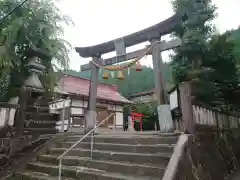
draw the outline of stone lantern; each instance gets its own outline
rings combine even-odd
[[[42,89],[44,88],[40,80],[39,81],[39,76],[43,71],[45,68],[46,67],[42,65],[41,60],[37,57],[32,57],[26,67],[29,69],[30,75],[26,80],[25,79],[24,86],[25,86],[38,89]]]
[[[43,86],[39,79],[39,76],[45,68],[41,63],[41,61],[36,57],[32,57],[26,67],[29,69],[30,75],[25,81],[23,86],[36,89],[42,90],[43,88]],[[10,121],[9,125],[13,125],[16,109],[11,109],[10,112],[10,117],[9,121]],[[19,101],[19,97],[17,96],[11,98],[8,103],[11,104],[16,104],[16,105],[20,103]],[[23,125],[20,125],[20,127],[23,127]],[[24,120],[22,123],[24,124]]]

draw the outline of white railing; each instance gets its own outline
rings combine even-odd
[[[13,126],[14,122],[14,118],[16,110],[18,107],[18,105],[11,104],[7,103],[0,103],[0,128],[7,126]]]
[[[115,113],[110,114],[107,118],[106,118],[103,120],[91,130],[87,133],[73,145],[62,154],[58,157],[59,165],[59,173],[58,180],[61,180],[62,170],[62,159],[75,147],[86,138],[90,135],[91,135],[91,157],[92,159],[93,149],[93,143],[94,133],[96,129],[111,118]]]

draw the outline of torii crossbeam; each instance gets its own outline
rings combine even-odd
[[[163,41],[159,43],[155,43],[160,41],[162,36],[171,33],[174,29],[175,26],[182,22],[182,16],[178,15],[174,15],[164,21],[146,29],[140,31],[127,36],[122,37],[108,42],[93,46],[87,47],[76,47],[75,49],[81,57],[92,57],[93,61],[99,64],[104,66],[122,62],[136,58],[141,54],[146,51],[148,47],[126,54],[126,48],[133,45],[148,41],[150,41],[153,46],[150,53],[148,54],[152,54],[156,93],[158,105],[158,113],[160,128],[161,132],[166,132],[170,130],[173,126],[169,105],[166,104],[164,92],[164,84],[163,79],[161,75],[162,69],[162,61],[161,52],[177,47],[181,45],[181,40],[177,39],[167,42]],[[89,63],[81,66],[81,71],[90,70],[91,68],[91,82],[90,84],[88,110],[86,115],[86,119],[87,131],[94,128],[96,120],[96,99],[97,95],[98,73],[98,68],[93,63]],[[117,56],[110,58],[102,60],[100,55],[114,51],[115,49]]]

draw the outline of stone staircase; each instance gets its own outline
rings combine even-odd
[[[178,138],[177,134],[165,135],[159,135],[131,134],[127,133],[123,134],[108,133],[104,134],[97,134],[94,138],[94,144],[93,159],[90,158],[91,151],[90,150],[91,145],[90,138],[85,139],[85,140],[67,154],[63,159],[62,176],[62,180],[74,180],[78,179],[85,180],[158,180],[162,178],[166,167],[169,161]],[[59,171],[57,158],[78,140],[79,140],[82,135],[73,134],[68,136],[65,141],[61,142],[55,143],[54,147],[49,149],[47,153],[38,156],[37,160],[30,162],[23,172],[16,173],[14,180],[57,180]]]

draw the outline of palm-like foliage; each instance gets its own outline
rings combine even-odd
[[[32,0],[29,1],[19,8],[2,23],[0,25],[0,44],[2,48],[0,48],[0,77],[1,81],[6,80],[6,76],[10,74],[8,90],[8,95],[12,96],[13,90],[16,86],[21,86],[28,73],[28,69],[24,66],[28,63],[29,51],[34,50],[42,53],[47,56],[41,60],[46,67],[46,71],[44,73],[45,78],[55,79],[51,77],[54,67],[67,68],[69,61],[68,53],[71,46],[67,42],[60,38],[59,38],[63,33],[62,23],[71,23],[71,21],[68,17],[61,15],[61,13],[55,5],[56,1],[46,0]],[[19,0],[2,0],[0,3],[0,18],[22,2]],[[1,91],[4,91],[1,86]],[[4,84],[5,88],[6,84]]]

